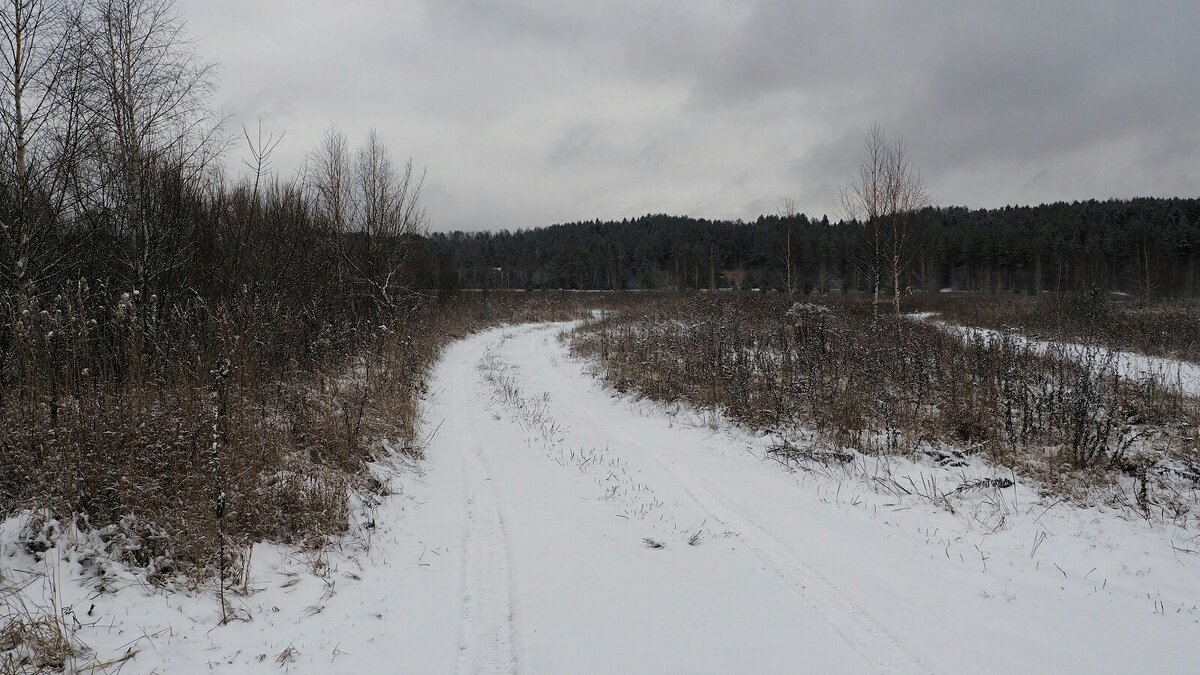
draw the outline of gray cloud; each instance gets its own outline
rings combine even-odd
[[[182,5],[203,52],[223,62],[219,106],[240,122],[262,117],[266,127],[289,132],[278,163],[295,169],[329,123],[337,121],[353,138],[375,124],[397,152],[429,167],[428,208],[438,228],[518,227],[594,217],[615,218],[659,211],[749,219],[791,194],[809,214],[832,213],[838,188],[850,177],[865,130],[875,121],[907,142],[938,203],[986,206],[1077,198],[1143,195],[1196,195],[1200,181],[1200,91],[1192,72],[1200,57],[1193,27],[1200,24],[1200,4],[1192,2],[943,2],[833,3],[786,0],[613,0],[605,3],[556,0],[354,0],[336,4],[311,0],[185,0]]]

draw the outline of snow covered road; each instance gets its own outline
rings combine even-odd
[[[435,379],[443,389],[429,414],[441,427],[428,450],[428,482],[440,499],[461,495],[461,608],[454,651],[445,642],[423,646],[444,653],[444,672],[1125,672],[1150,666],[1159,672],[1194,672],[1198,665],[1195,558],[1170,561],[1177,569],[1136,568],[1125,579],[1105,579],[1098,568],[1116,568],[1109,556],[1137,561],[1139,550],[1118,551],[1114,538],[1138,537],[1095,514],[1070,513],[1035,524],[1039,528],[1063,528],[1054,563],[1029,552],[1029,542],[1016,540],[1035,531],[1019,521],[1006,533],[973,533],[963,518],[876,494],[831,494],[842,487],[762,461],[761,440],[734,431],[717,432],[657,406],[615,398],[570,357],[558,338],[562,325],[523,326],[482,333],[454,345],[444,359]],[[1167,614],[1154,612],[1151,599],[1165,592],[1172,599]],[[1158,540],[1120,542],[1120,546],[1148,547]]]
[[[502,672],[511,667],[530,672],[793,672],[800,664],[821,672],[928,672],[884,627],[813,572],[771,535],[722,501],[709,487],[666,459],[650,429],[637,430],[644,421],[602,395],[598,400],[577,396],[585,383],[576,364],[565,363],[552,326],[475,337],[451,350],[440,378],[447,390],[436,410],[445,420],[429,451],[432,464],[460,462],[468,503],[463,546],[464,596],[458,672]],[[668,439],[691,441],[683,430],[666,428]],[[503,387],[514,387],[511,398],[503,399]]]

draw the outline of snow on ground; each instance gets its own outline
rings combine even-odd
[[[250,593],[233,598],[245,620],[217,627],[218,606],[211,594],[160,594],[116,573],[103,595],[66,545],[48,551],[42,564],[8,542],[0,556],[0,571],[8,580],[29,571],[42,572],[23,592],[35,602],[57,598],[84,625],[77,636],[107,659],[135,648],[121,672],[473,673],[986,672],[1197,672],[1200,668],[1200,556],[1198,535],[1104,509],[1078,509],[1038,495],[1028,487],[955,491],[956,486],[994,473],[981,463],[955,468],[860,458],[856,470],[790,471],[766,457],[772,441],[687,411],[611,394],[560,343],[561,323],[494,329],[450,346],[436,371],[426,419],[437,432],[419,469],[398,462],[376,467],[390,474],[394,495],[359,518],[375,522],[318,559],[266,545],[255,549]],[[15,522],[8,522],[0,541],[11,542]]]
[[[37,561],[16,541],[16,531],[24,517],[9,519],[0,531],[0,578],[24,587],[22,601],[27,609],[66,608],[66,624],[77,628],[74,639],[92,652],[77,659],[78,667],[109,663],[97,672],[184,674],[188,673],[235,672],[361,673],[378,672],[382,663],[393,663],[400,672],[439,672],[442,666],[435,653],[410,648],[414,645],[434,644],[459,626],[456,608],[441,595],[457,585],[456,567],[435,562],[459,548],[456,534],[461,496],[453,493],[417,517],[410,515],[432,496],[429,487],[415,469],[396,461],[376,468],[378,473],[393,472],[393,489],[403,490],[371,511],[359,511],[355,531],[342,545],[324,552],[306,552],[273,545],[256,545],[251,556],[252,573],[248,590],[227,593],[235,617],[228,625],[219,625],[220,606],[215,592],[161,591],[146,585],[142,578],[114,563],[98,564],[90,555],[98,548],[86,540],[70,546],[70,532]],[[377,528],[363,528],[373,518]]]
[[[1169,390],[1188,396],[1200,396],[1200,364],[1138,353],[1108,349],[1097,345],[1039,340],[1013,333],[1005,333],[990,329],[955,324],[935,319],[937,312],[921,312],[905,315],[912,319],[931,322],[945,329],[966,337],[980,336],[986,340],[998,339],[1005,337],[1030,346],[1036,353],[1043,354],[1051,350],[1069,357],[1082,358],[1091,356],[1101,361],[1111,358],[1118,375],[1124,378],[1138,381],[1155,380]]]

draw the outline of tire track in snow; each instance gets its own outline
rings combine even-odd
[[[479,409],[481,402],[470,400],[461,381],[455,383],[455,417],[451,428],[467,431],[461,451],[464,482],[467,497],[466,522],[463,544],[463,600],[458,667],[459,674],[492,673],[515,673],[518,669],[518,652],[516,648],[514,612],[515,585],[512,574],[511,550],[506,526],[492,478],[492,473],[482,452],[474,421],[467,418],[468,411]],[[475,360],[472,359],[463,379],[475,376]]]
[[[742,541],[751,548],[762,561],[785,581],[819,614],[823,617],[848,644],[880,673],[902,673],[906,674],[929,673],[933,671],[907,649],[900,640],[863,608],[850,599],[818,571],[789,550],[783,542],[744,513],[716,495],[701,481],[693,478],[675,464],[663,458],[656,449],[638,446],[646,451],[702,510],[725,528],[739,533]]]
[[[878,672],[912,674],[933,672],[930,668],[904,646],[900,640],[866,610],[855,602],[766,528],[708,488],[705,483],[665,457],[657,448],[634,440],[615,425],[604,425],[588,407],[573,402],[569,395],[557,399],[599,434],[617,441],[614,445],[637,448],[656,463],[703,512],[726,529],[740,533],[740,538],[764,564],[779,576],[843,638],[849,646]],[[532,340],[531,361],[538,364],[543,376],[558,386],[567,386],[561,374],[553,373],[549,362],[561,361],[552,355],[538,352],[541,345],[549,346],[549,332],[541,339]]]

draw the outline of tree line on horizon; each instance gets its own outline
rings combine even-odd
[[[428,242],[453,283],[465,288],[609,290],[636,289],[761,289],[807,293],[872,291],[872,246],[863,223],[853,220],[814,219],[803,214],[763,216],[748,222],[653,214],[620,221],[575,222],[515,231],[432,233]],[[956,207],[924,207],[912,215],[909,247],[899,280],[904,292],[951,290],[1002,293],[1076,292],[1097,288],[1144,298],[1200,296],[1200,198],[1137,198],[1128,200],[1084,201],[991,209]]]

